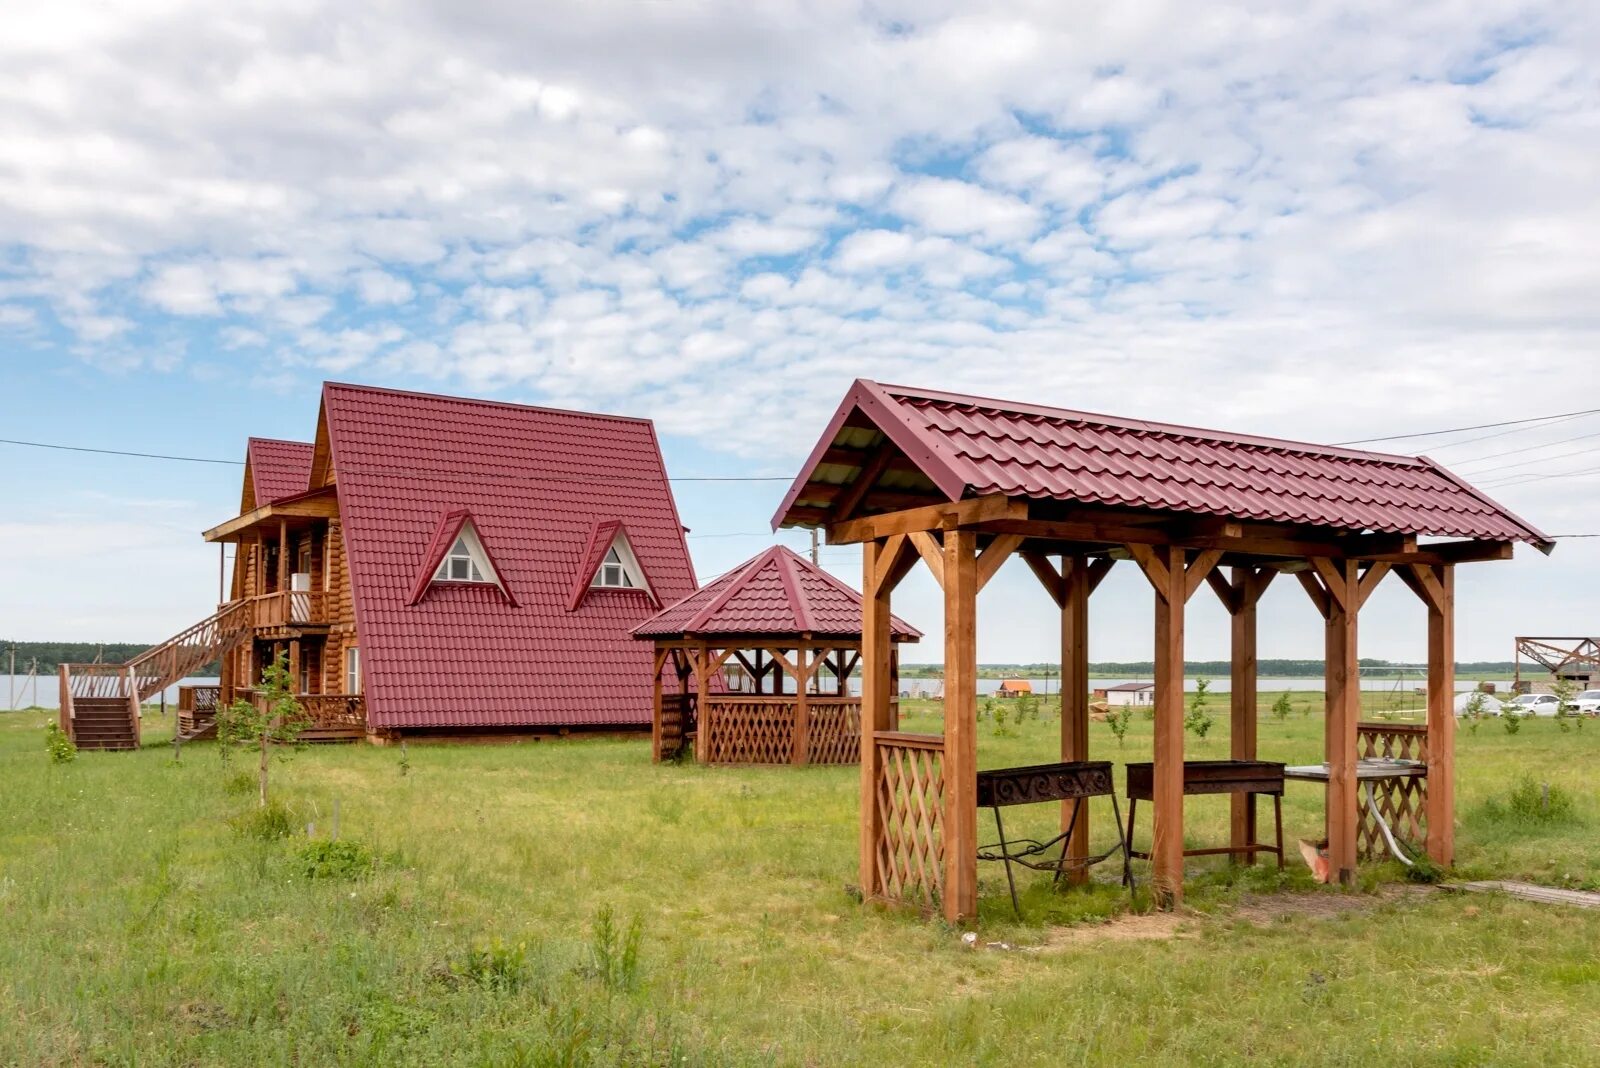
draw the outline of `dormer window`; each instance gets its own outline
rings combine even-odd
[[[628,565],[623,561],[615,544],[608,551],[601,565],[597,570],[591,585],[595,587],[608,588],[635,588],[636,584],[632,579],[628,571]]]
[[[474,553],[474,546],[469,543],[466,529],[464,529],[440,563],[434,575],[435,581],[484,582],[492,581],[485,577],[485,570]]]

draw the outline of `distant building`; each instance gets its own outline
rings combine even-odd
[[[995,693],[998,698],[1012,698],[1024,695],[1031,695],[1033,691],[1031,684],[1028,680],[1020,679],[1006,679],[1001,682]]]
[[[899,696],[903,698],[911,698],[940,700],[943,696],[943,679],[909,679],[901,678]]]
[[[1129,682],[1094,690],[1093,694],[1094,700],[1103,701],[1110,706],[1153,706],[1155,688],[1153,683]]]

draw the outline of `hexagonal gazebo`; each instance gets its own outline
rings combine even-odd
[[[785,547],[774,546],[634,628],[634,638],[654,642],[653,759],[672,758],[692,739],[696,762],[712,764],[853,764],[859,760],[860,698],[850,694],[848,681],[860,657],[862,599],[856,591]],[[919,640],[921,633],[898,619],[891,620],[887,648]],[[737,686],[728,678],[730,661],[740,669]],[[668,691],[668,678],[676,682],[676,692]],[[894,675],[895,654],[891,653],[890,676]]]

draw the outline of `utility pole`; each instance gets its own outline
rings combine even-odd
[[[818,529],[814,527],[810,530],[811,547],[810,545],[810,558],[814,566],[819,566],[819,538]]]

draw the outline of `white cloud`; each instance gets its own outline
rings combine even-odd
[[[360,271],[355,277],[357,291],[363,302],[372,305],[404,304],[411,301],[415,295],[415,287],[405,279],[386,272],[375,270]]]
[[[974,235],[991,243],[1028,237],[1038,228],[1039,216],[1035,209],[1020,199],[991,191],[971,183],[942,178],[924,177],[907,181],[892,196],[890,206],[893,211],[932,233],[951,235]]]

